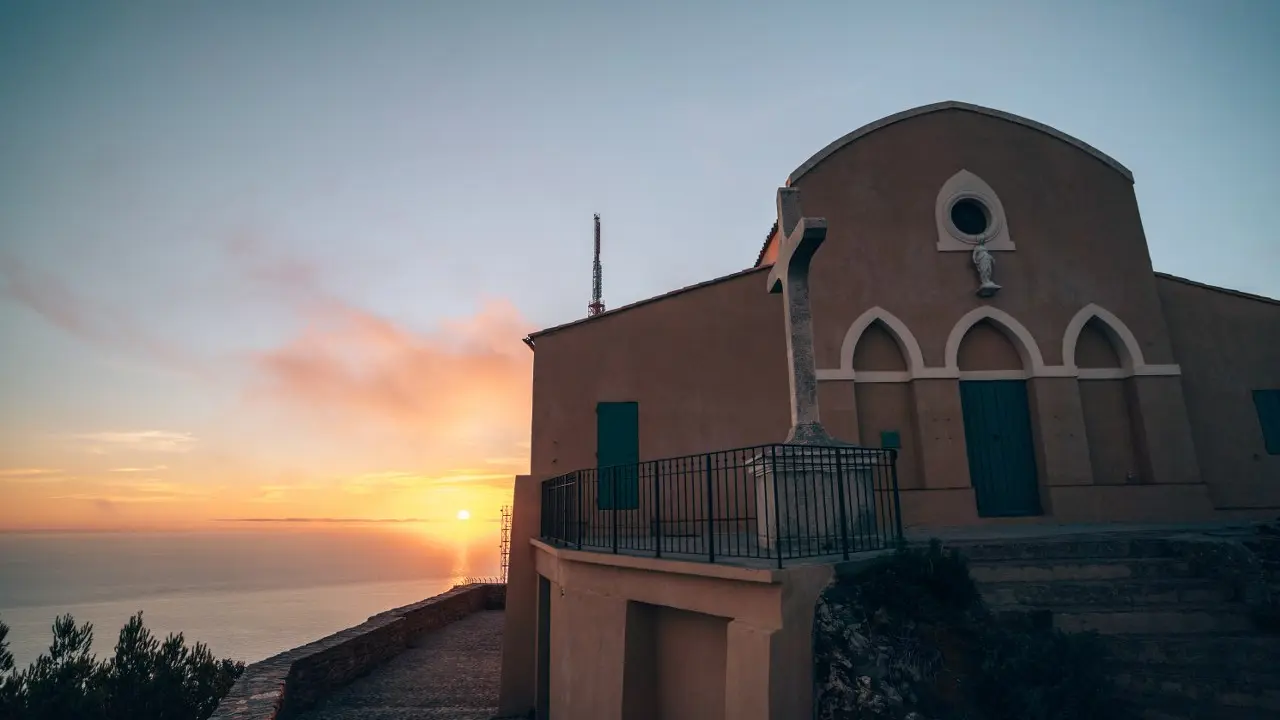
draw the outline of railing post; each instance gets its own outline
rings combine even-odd
[[[849,549],[848,526],[845,496],[845,485],[843,473],[842,452],[840,448],[834,449],[836,460],[835,466],[836,472],[837,501],[839,510],[842,555],[844,560],[849,560]]]
[[[659,558],[662,556],[662,515],[661,496],[660,492],[661,488],[660,466],[659,461],[654,461],[653,478],[654,489],[653,492],[654,512],[655,556]]]
[[[705,455],[704,467],[706,478],[706,504],[707,520],[708,554],[709,562],[714,564],[715,558],[714,511],[714,500],[712,466],[712,457],[709,453]]]
[[[894,505],[894,520],[896,537],[895,540],[900,543],[903,541],[903,533],[898,480],[896,461],[898,452],[897,449],[890,449],[889,459],[891,467],[892,496]]]
[[[777,564],[780,569],[783,565],[781,544],[782,542],[779,496],[779,480],[777,471],[776,454],[777,445],[770,445],[771,465],[770,469],[772,481],[774,518],[774,550],[777,555]]]
[[[612,553],[618,554],[618,510],[619,502],[616,466],[610,469],[611,485],[612,489],[611,493],[612,529]]]
[[[545,541],[549,538],[548,529],[548,522],[550,510],[548,499],[548,490],[547,481],[543,481],[540,485],[541,506],[540,509],[540,538]]]
[[[573,520],[575,527],[575,533],[578,549],[581,550],[583,546],[583,537],[585,530],[585,517],[583,509],[582,496],[583,483],[584,483],[581,471],[576,474],[575,491],[575,511]]]

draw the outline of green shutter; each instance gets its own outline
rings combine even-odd
[[[1261,428],[1267,453],[1273,455],[1280,455],[1280,389],[1261,389],[1253,391],[1253,397]]]
[[[597,448],[598,508],[603,509],[635,509],[639,507],[638,463],[639,455],[638,402],[602,402],[597,405]]]

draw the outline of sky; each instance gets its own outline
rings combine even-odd
[[[510,497],[511,477],[528,469],[532,353],[520,342],[528,332],[583,317],[590,294],[592,213],[603,214],[605,301],[614,307],[751,266],[774,216],[773,195],[791,171],[832,140],[883,115],[943,100],[961,100],[1029,117],[1080,138],[1131,168],[1154,266],[1161,272],[1280,298],[1280,245],[1272,218],[1280,182],[1280,2],[1087,0],[1068,2],[646,2],[241,2],[0,0],[0,529],[202,527],[237,518],[452,519],[460,509],[489,520]]]

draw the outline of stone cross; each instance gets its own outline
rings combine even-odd
[[[783,293],[791,396],[792,427],[785,442],[789,444],[814,445],[837,445],[820,423],[809,291],[809,271],[811,259],[825,239],[827,227],[825,218],[802,217],[798,188],[779,188],[777,196],[778,223],[782,236],[778,257],[768,276],[769,293]]]

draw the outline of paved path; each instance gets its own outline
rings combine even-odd
[[[326,698],[321,704],[297,717],[308,720],[490,720],[496,712],[499,679],[503,612],[487,611],[474,614],[423,637],[395,658]]]

